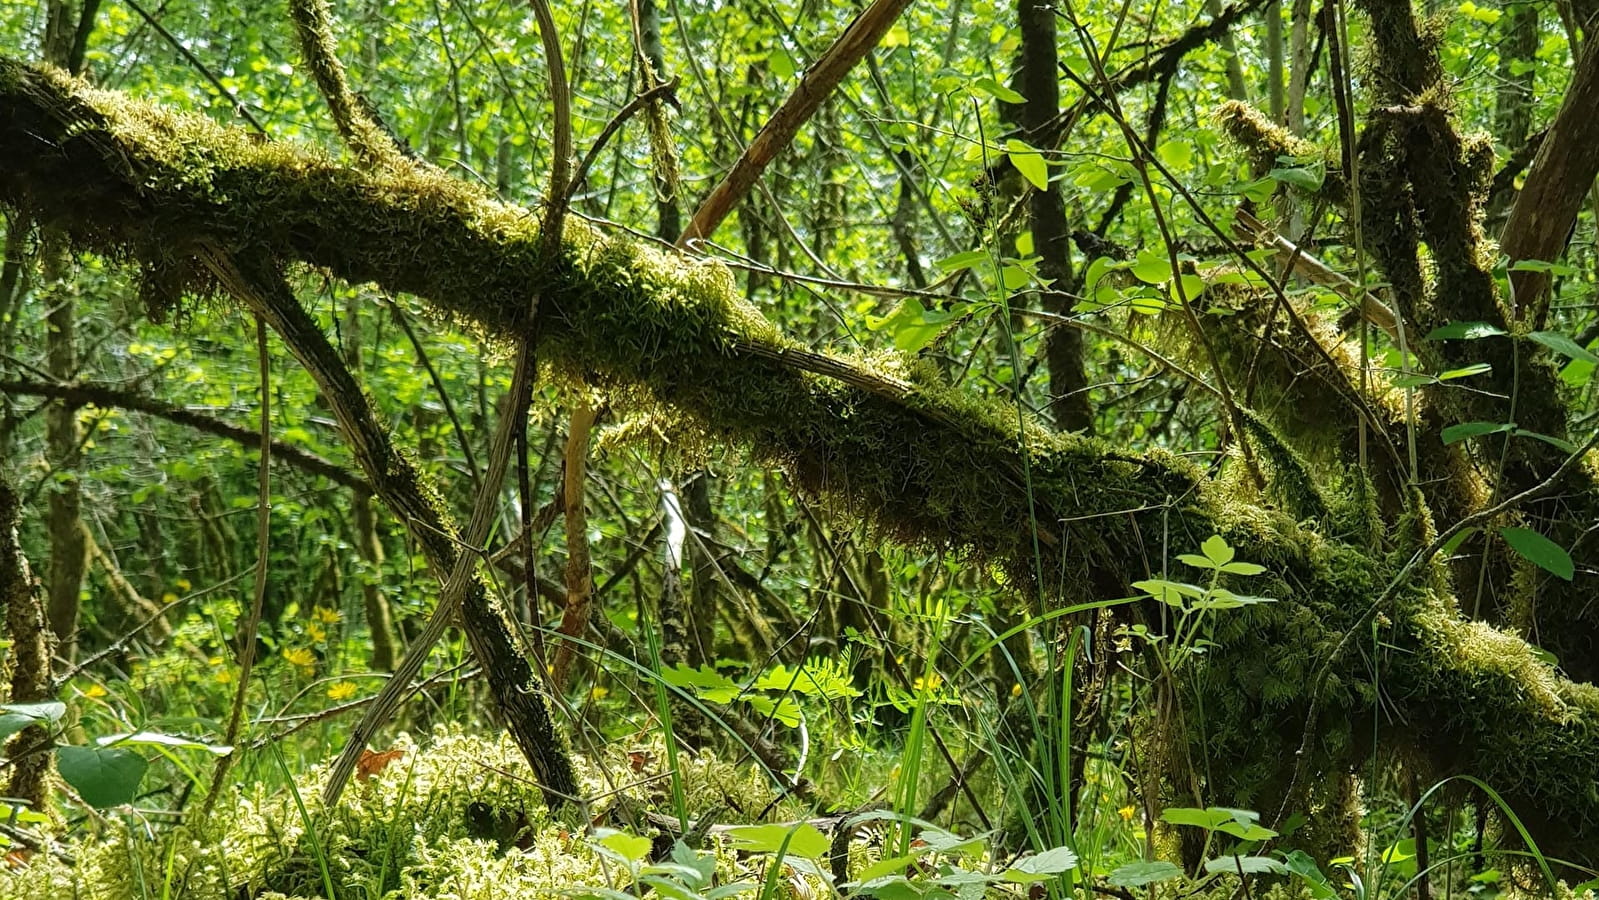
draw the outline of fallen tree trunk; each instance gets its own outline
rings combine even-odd
[[[1281,602],[1225,612],[1214,619],[1215,650],[1189,669],[1187,687],[1207,711],[1206,752],[1226,761],[1206,787],[1206,800],[1273,810],[1291,782],[1307,714],[1320,709],[1306,769],[1315,783],[1333,783],[1366,753],[1371,706],[1380,687],[1388,719],[1434,777],[1470,772],[1498,788],[1554,851],[1593,863],[1599,795],[1599,689],[1562,680],[1518,638],[1460,619],[1438,568],[1425,565],[1378,616],[1376,658],[1339,662],[1324,683],[1315,674],[1428,537],[1421,526],[1387,536],[1350,504],[1304,525],[1162,451],[1134,455],[1092,440],[1055,434],[944,386],[932,372],[885,358],[870,364],[817,355],[786,340],[739,297],[726,270],[571,223],[560,260],[546,263],[533,214],[428,170],[359,170],[305,150],[265,142],[0,59],[0,201],[67,232],[84,248],[140,264],[153,313],[170,313],[185,294],[216,292],[195,248],[217,246],[244,257],[311,264],[346,279],[412,293],[487,336],[536,337],[541,359],[585,374],[620,404],[661,406],[681,419],[685,434],[742,444],[833,510],[906,544],[950,550],[1002,566],[1019,586],[1059,586],[1046,603],[1124,596],[1168,558],[1219,532],[1247,559],[1268,568],[1248,588]],[[527,318],[527,295],[535,287],[543,295],[537,330]],[[1359,548],[1323,535],[1355,535]]]

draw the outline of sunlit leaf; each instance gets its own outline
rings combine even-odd
[[[1500,534],[1511,548],[1524,558],[1554,575],[1570,582],[1575,574],[1574,562],[1566,550],[1538,532],[1518,527],[1504,527],[1499,529]]]

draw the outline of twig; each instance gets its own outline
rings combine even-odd
[[[258,314],[256,318],[256,345],[260,378],[260,440],[258,482],[257,547],[252,606],[244,628],[234,636],[239,644],[240,674],[223,740],[224,745],[236,746],[242,723],[247,690],[255,662],[257,637],[265,603],[270,545],[271,505],[271,380],[266,319]],[[200,819],[205,822],[214,808],[236,754],[228,752],[217,759],[210,790],[203,804]]]

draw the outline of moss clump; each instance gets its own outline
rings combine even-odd
[[[75,866],[43,854],[23,868],[0,867],[0,896],[17,900],[58,900],[62,897],[119,900],[161,894],[170,854],[173,895],[198,900],[250,897],[317,897],[326,894],[318,853],[324,856],[338,896],[436,897],[481,900],[554,896],[576,886],[606,887],[619,876],[613,863],[609,870],[583,835],[583,822],[551,820],[525,760],[507,736],[485,739],[441,726],[422,745],[402,733],[390,748],[404,753],[377,774],[354,785],[332,812],[318,801],[322,766],[295,780],[315,831],[309,834],[293,797],[286,790],[247,789],[233,803],[221,804],[215,819],[201,832],[181,828],[155,841],[136,823],[116,824],[109,835],[84,839],[70,847]],[[689,796],[718,800],[717,822],[747,821],[773,803],[774,790],[753,766],[734,766],[706,754],[682,755],[679,767]],[[585,795],[605,797],[584,815],[603,820],[642,809],[662,809],[664,780],[636,783],[658,771],[634,772],[625,757],[603,761],[616,775],[606,778],[599,764],[578,760]],[[730,849],[718,848],[718,864],[733,881],[750,873]],[[485,807],[504,828],[487,837],[476,824]],[[639,748],[659,759],[658,743]],[[780,807],[778,817],[796,811]],[[617,783],[633,783],[618,793]]]

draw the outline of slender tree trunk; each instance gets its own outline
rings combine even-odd
[[[0,674],[9,690],[4,699],[15,702],[36,702],[50,700],[52,645],[38,584],[31,571],[17,537],[22,505],[5,472],[0,471],[0,635],[13,643],[0,665]],[[43,805],[48,789],[46,780],[51,756],[42,751],[16,757],[4,794],[25,800],[36,809]],[[15,755],[25,748],[42,750],[49,737],[44,727],[32,726],[13,737],[10,752]]]
[[[1016,85],[1023,98],[1020,124],[1028,135],[1043,134],[1059,111],[1058,59],[1056,41],[1056,9],[1048,0],[1019,0],[1018,17],[1022,36]],[[1044,190],[1028,189],[1028,218],[1035,253],[1040,256],[1039,273],[1051,285],[1040,296],[1044,310],[1067,317],[1073,312],[1074,279],[1070,256],[1070,231],[1059,186],[1052,180]],[[1050,378],[1050,408],[1056,427],[1066,431],[1092,433],[1093,423],[1083,359],[1082,331],[1068,326],[1050,329],[1044,350]]]
[[[357,491],[351,498],[353,544],[365,570],[359,579],[365,620],[368,627],[371,650],[370,664],[374,671],[388,672],[393,670],[399,658],[391,607],[382,589],[384,553],[377,529],[377,518],[370,493]],[[342,352],[346,366],[353,372],[361,372],[362,325],[359,314],[361,303],[358,294],[352,292],[346,308],[341,335],[343,339]]]
[[[1528,140],[1536,74],[1535,55],[1538,48],[1538,7],[1529,2],[1509,4],[1508,14],[1504,17],[1499,47],[1498,86],[1495,99],[1494,128],[1496,144],[1507,153],[1513,153]],[[1486,216],[1486,230],[1491,234],[1499,232],[1515,194],[1509,190],[1494,195]]]
[[[47,596],[48,617],[60,657],[70,660],[75,653],[80,614],[80,594],[87,563],[87,551],[81,519],[82,496],[77,472],[82,460],[82,436],[78,423],[79,405],[66,400],[53,401],[46,410],[46,455],[50,469],[48,534],[50,549]],[[46,321],[46,368],[57,382],[70,382],[79,376],[76,349],[76,290],[68,274],[64,248],[47,245],[44,251],[45,282],[49,289],[43,298],[49,305]]]

